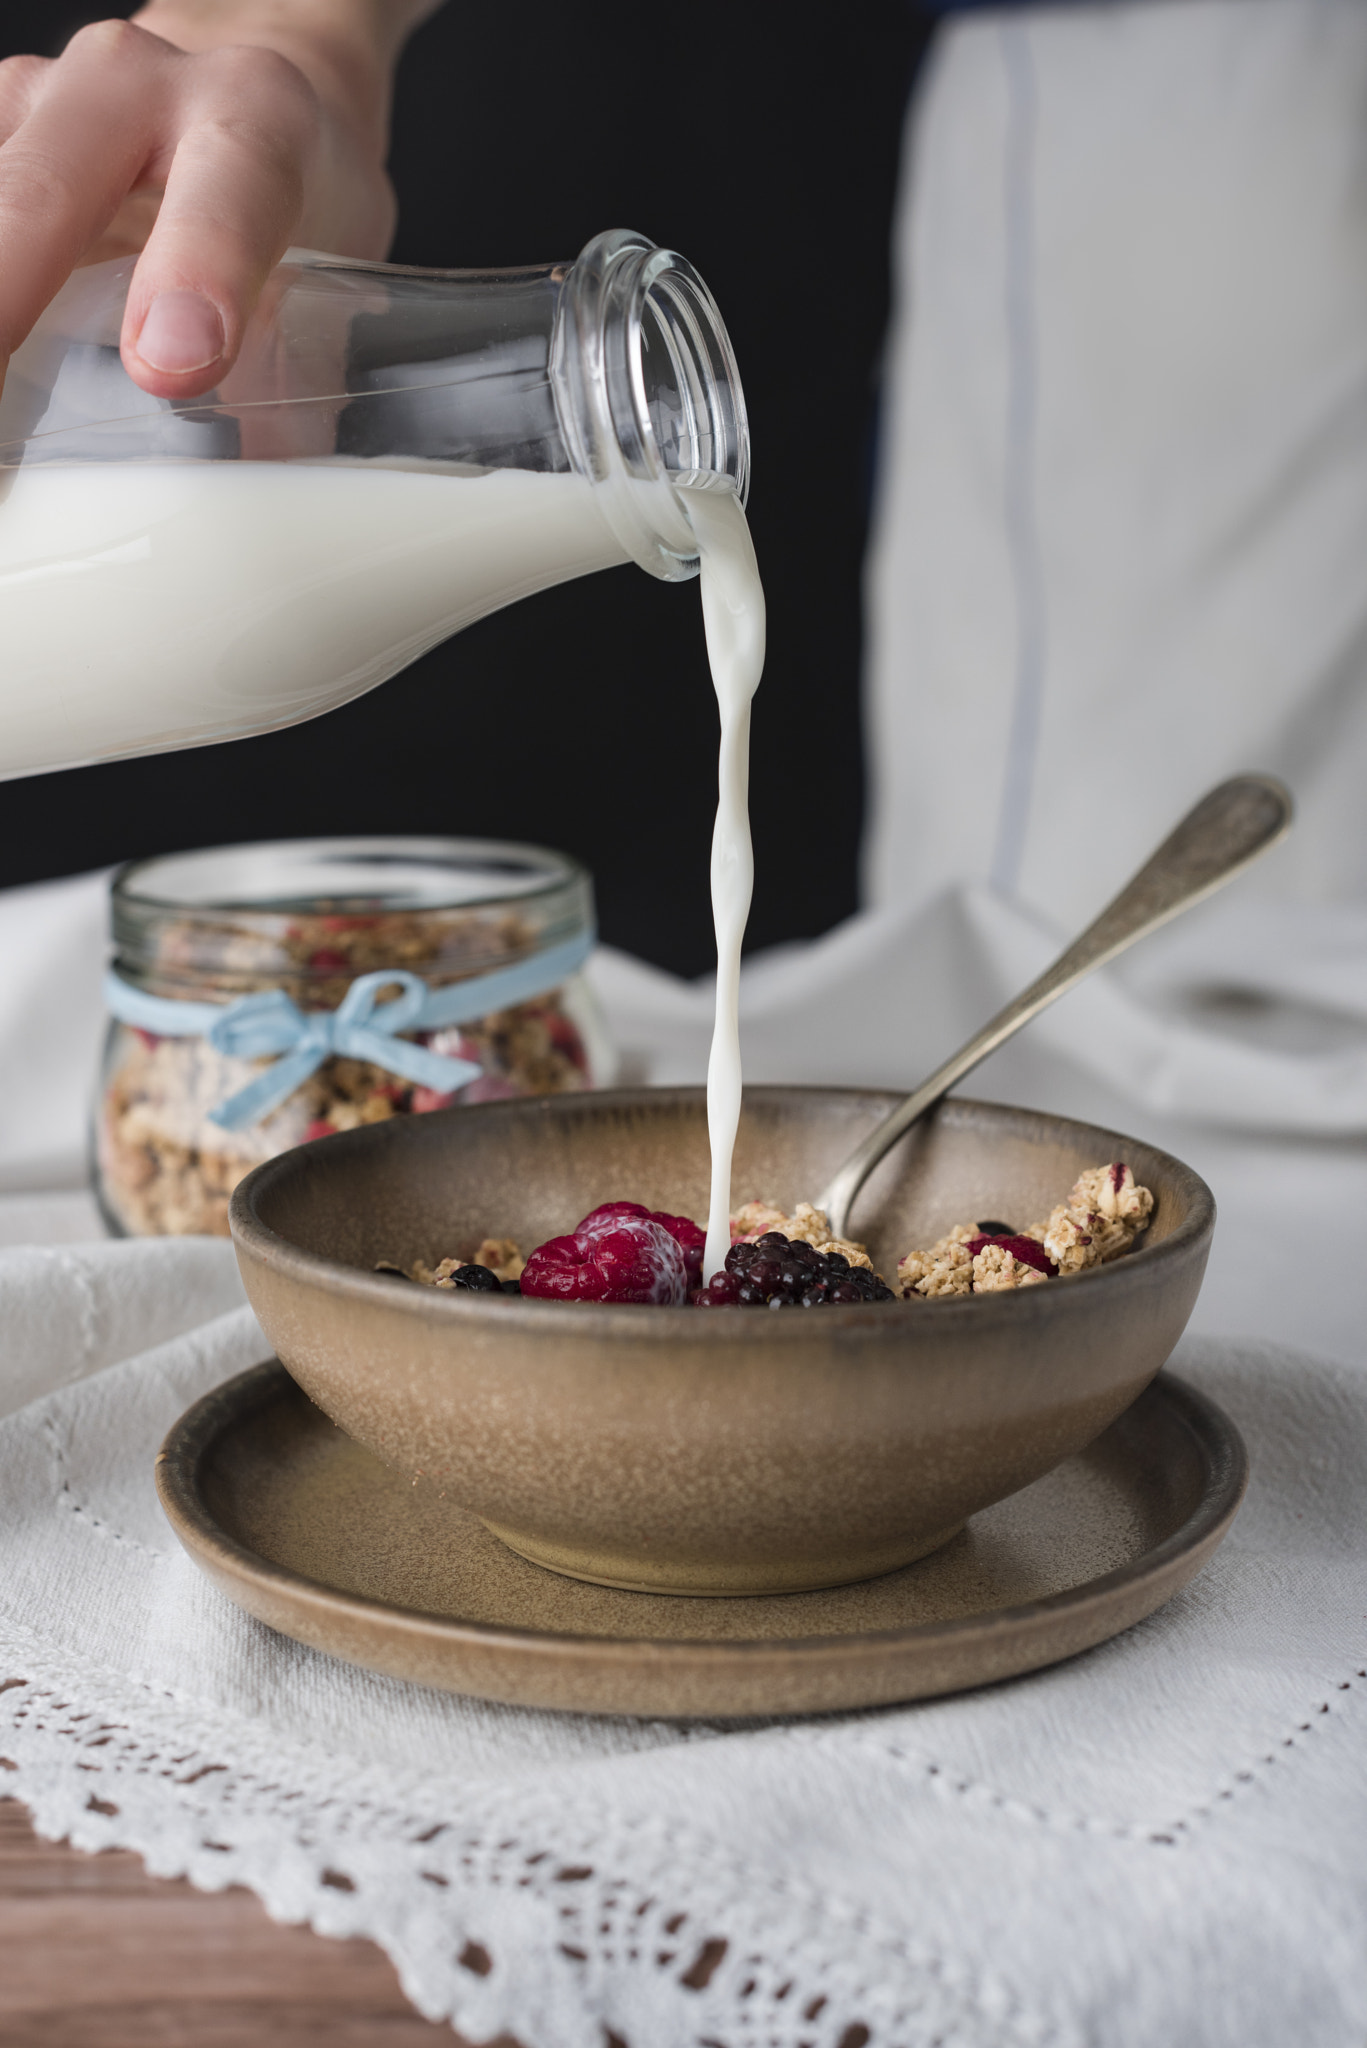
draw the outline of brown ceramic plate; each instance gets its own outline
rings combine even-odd
[[[1015,1495],[984,1511],[937,1553],[876,1580],[826,1591],[721,1600],[611,1590],[546,1571],[507,1550],[477,1518],[380,1462],[314,1408],[277,1362],[248,1371],[198,1401],[171,1430],[156,1462],[160,1500],[182,1545],[230,1599],[281,1633],[356,1664],[423,1684],[526,1706],[686,1717],[826,1711],[931,1696],[1036,1670],[1108,1639],[1155,1610],[1198,1572],[1227,1531],[1246,1485],[1247,1459],[1238,1431],[1215,1403],[1165,1374],[1091,1444]]]

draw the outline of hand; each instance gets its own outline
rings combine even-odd
[[[267,275],[291,242],[369,258],[384,255],[393,232],[396,204],[385,172],[391,76],[404,36],[439,0],[151,0],[134,22],[108,21],[80,30],[58,58],[13,57],[0,64],[0,370],[74,267],[140,248],[120,340],[124,365],[143,390],[172,400],[200,396],[229,370]]]

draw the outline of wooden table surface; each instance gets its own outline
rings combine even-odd
[[[120,1850],[91,1855],[37,1838],[22,1804],[0,1798],[0,2041],[4,2048],[287,2048],[472,2048],[447,2026],[425,2022],[404,1999],[393,1966],[379,1948],[364,1940],[335,1941],[272,1921],[254,1895],[239,1887],[217,1894],[198,1893],[187,1882],[151,1878],[136,1855]],[[487,2048],[518,2048],[506,2035]]]

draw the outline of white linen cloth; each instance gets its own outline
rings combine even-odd
[[[1229,1407],[1249,1437],[1255,1480],[1235,1530],[1200,1579],[1152,1620],[1086,1657],[1019,1682],[920,1706],[755,1727],[555,1716],[446,1696],[351,1669],[274,1635],[233,1608],[179,1551],[155,1504],[151,1460],[162,1433],[193,1398],[264,1351],[224,1244],[191,1241],[0,1251],[0,1312],[11,1401],[47,1379],[69,1382],[0,1421],[0,1770],[46,1831],[89,1849],[119,1843],[206,1888],[245,1882],[281,1917],[382,1942],[418,2008],[480,2041],[506,2029],[530,2048],[696,2048],[855,2048],[1026,2048],[1147,2048],[1174,2041],[1210,2048],[1340,2048],[1367,2029],[1364,1559],[1367,1423],[1360,1375],[1262,1344],[1186,1340],[1176,1363]]]
[[[974,1091],[1089,1116],[1170,1145],[1208,1175],[1222,1208],[1209,1281],[1175,1364],[1227,1405],[1249,1439],[1255,1478],[1234,1532],[1198,1582],[1141,1627],[1078,1661],[1012,1684],[921,1706],[756,1727],[557,1717],[456,1699],[357,1672],[271,1635],[225,1602],[175,1548],[151,1490],[154,1446],[190,1399],[263,1354],[225,1245],[199,1241],[0,1249],[0,1785],[30,1800],[46,1832],[138,1848],[154,1870],[252,1886],[278,1915],[382,1941],[418,2006],[479,2040],[506,2028],[529,2048],[799,2048],[1085,2048],[1335,2048],[1366,2033],[1367,1396],[1354,1227],[1367,1208],[1367,840],[1361,823],[1367,76],[1367,12],[1352,0],[1190,0],[962,21],[946,33],[917,111],[899,228],[900,308],[890,346],[887,450],[873,568],[871,908],[828,939],[752,963],[742,1008],[750,1079],[912,1084],[1045,961],[1207,783],[1241,765],[1281,768],[1303,804],[1298,839],[1214,904],[1075,994],[973,1080]],[[97,1019],[104,879],[92,876],[0,898],[0,1059],[14,1086],[0,1129],[0,1242],[78,1234]],[[702,1078],[711,994],[606,953],[593,970],[633,1074],[660,1081]]]

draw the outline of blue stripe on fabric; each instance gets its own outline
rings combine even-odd
[[[1002,22],[998,36],[1007,86],[1007,121],[1004,152],[1005,196],[1005,314],[1008,353],[1006,405],[1004,512],[1016,618],[1015,674],[1006,759],[990,879],[1003,893],[1014,893],[1018,888],[1029,824],[1042,721],[1047,645],[1046,593],[1037,518],[1038,345],[1034,288],[1035,249],[1034,194],[1037,117],[1036,79],[1028,24],[1018,20]]]

